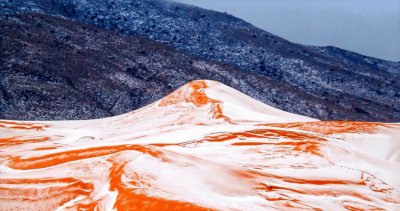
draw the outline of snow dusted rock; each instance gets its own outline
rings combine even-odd
[[[400,63],[376,59],[333,47],[315,47],[296,44],[257,28],[242,20],[227,14],[162,0],[0,0],[0,45],[0,68],[5,79],[0,78],[0,108],[0,118],[26,120],[88,119],[117,115],[142,107],[163,97],[166,93],[196,79],[210,79],[222,82],[263,102],[283,110],[324,120],[346,120],[400,122]],[[211,70],[216,62],[235,67],[227,74],[221,67]],[[172,53],[153,52],[154,47],[167,49],[159,43],[169,46]],[[159,42],[141,44],[134,40],[144,40],[137,35]],[[55,93],[66,90],[68,99],[62,101]],[[9,92],[16,79],[18,84],[25,80],[29,81]],[[102,78],[104,72],[113,73],[112,80]],[[128,84],[129,90],[120,87],[122,81]],[[189,69],[203,69],[203,71],[189,71]],[[148,86],[153,94],[147,95]],[[49,82],[49,86],[36,88]],[[10,110],[7,105],[13,105]]]
[[[118,116],[103,119],[72,121],[43,121],[29,122],[0,120],[0,209],[63,210],[85,209],[110,210],[298,210],[341,210],[378,209],[395,210],[400,209],[400,139],[400,124],[346,122],[326,122],[285,112],[264,104],[218,82],[198,80],[188,84],[162,99],[138,110]]]

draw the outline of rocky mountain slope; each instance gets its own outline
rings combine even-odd
[[[400,168],[400,125],[362,122],[326,122],[282,111],[255,100],[229,87],[214,81],[193,81],[164,98],[138,110],[118,116],[103,119],[91,120],[29,122],[0,120],[0,210],[18,209],[45,210],[134,210],[284,210],[400,210],[400,172],[394,170]]]
[[[215,70],[209,73],[189,71],[195,66],[189,62],[186,66],[188,75],[180,75],[179,79],[167,77],[154,87],[160,90],[149,96],[142,95],[146,86],[152,87],[156,80],[144,79],[141,85],[135,85],[135,99],[124,99],[121,108],[113,109],[108,104],[116,103],[116,98],[102,93],[102,89],[83,95],[94,99],[92,103],[79,111],[75,102],[83,102],[76,98],[64,101],[58,101],[57,105],[68,109],[46,113],[45,108],[57,108],[48,104],[47,97],[24,101],[17,97],[8,95],[7,80],[2,80],[3,99],[0,108],[4,110],[2,118],[35,119],[71,119],[101,117],[122,113],[144,105],[162,97],[165,93],[193,79],[208,79],[221,80],[220,74],[229,78],[221,81],[242,91],[259,100],[287,111],[323,119],[345,119],[379,121],[400,121],[400,63],[389,62],[368,57],[332,47],[316,47],[294,44],[259,29],[241,20],[229,15],[171,2],[154,0],[114,1],[77,0],[73,1],[55,0],[33,0],[25,1],[19,0],[9,1],[1,0],[2,28],[2,49],[5,49],[2,56],[2,71],[18,71],[11,66],[17,67],[26,63],[26,59],[10,50],[22,45],[26,48],[36,48],[29,39],[22,41],[9,33],[25,33],[36,34],[39,38],[51,36],[44,33],[51,28],[73,28],[76,22],[59,26],[57,22],[68,22],[57,18],[41,30],[27,32],[35,27],[20,28],[18,24],[34,26],[37,22],[27,20],[17,21],[23,16],[15,16],[16,13],[39,13],[58,16],[90,25],[99,28],[95,30],[77,29],[73,32],[81,31],[86,34],[76,34],[76,40],[87,37],[100,43],[92,42],[90,48],[98,48],[97,61],[104,61],[103,67],[111,72],[127,68],[125,63],[114,61],[114,65],[108,63],[112,56],[131,60],[135,55],[125,55],[131,45],[121,45],[106,37],[97,35],[96,31],[107,34],[125,34],[121,40],[135,39],[138,35],[163,43],[182,52],[183,57],[192,57],[207,63],[228,67],[235,70],[236,79],[229,74]],[[53,53],[46,56],[51,61],[57,61],[59,55],[79,57],[77,49],[86,49],[84,43],[65,40],[53,29],[55,33],[54,37],[60,44],[43,41],[49,45],[65,45],[69,47]],[[66,60],[61,62],[65,72],[70,71],[69,76],[82,81],[90,78],[74,77],[75,72],[89,72],[93,75],[99,75],[91,70],[98,69],[92,62]],[[138,62],[152,67],[150,71],[145,70],[143,74],[156,78],[164,73],[160,66]],[[48,71],[60,71],[38,57],[30,61]],[[120,46],[121,52],[115,51],[111,53],[103,49],[102,42],[110,46]],[[42,111],[30,114],[23,105],[33,104]],[[20,110],[8,111],[7,105],[10,101],[19,106]],[[35,50],[41,54],[48,54],[47,45]],[[41,89],[43,96],[54,91]],[[93,86],[108,87],[107,83],[102,83]],[[142,58],[147,58],[151,60],[146,54],[141,54]],[[162,61],[164,55],[155,60]],[[163,87],[169,83],[169,90]],[[135,47],[140,50],[144,45]],[[70,102],[71,106],[62,106]],[[45,20],[53,18],[46,16]],[[10,26],[4,29],[5,24]],[[181,62],[177,57],[175,61]],[[40,116],[36,115],[45,112]]]
[[[312,102],[310,106],[304,108],[311,113],[313,109],[317,110],[320,100],[269,78],[248,74],[235,67],[199,58],[182,53],[164,45],[139,36],[126,36],[106,30],[101,30],[87,25],[50,16],[35,14],[25,14],[1,19],[1,61],[0,118],[33,120],[44,119],[88,119],[121,114],[146,105],[159,99],[191,80],[202,78],[218,80],[234,87],[256,98],[267,99],[274,99],[278,96],[284,98],[288,96],[299,99],[299,103]],[[348,118],[356,118],[349,111]]]

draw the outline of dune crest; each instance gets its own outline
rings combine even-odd
[[[229,87],[215,81],[197,80],[184,86],[162,99],[138,110],[115,117],[91,120],[29,122],[0,120],[0,210],[18,210],[22,209],[45,210],[57,209],[62,210],[281,210],[324,210],[328,208],[334,210],[395,210],[400,209],[400,160],[400,124],[360,122],[326,122],[282,111],[259,102]]]

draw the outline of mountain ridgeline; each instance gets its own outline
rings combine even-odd
[[[72,1],[60,0],[0,0],[1,45],[0,118],[7,119],[39,120],[62,119],[90,119],[122,114],[155,101],[188,82],[197,79],[209,79],[219,81],[269,105],[291,112],[325,120],[400,121],[400,63],[376,59],[333,47],[318,47],[295,44],[257,28],[246,22],[230,15],[173,2],[156,0],[116,1],[76,0]]]

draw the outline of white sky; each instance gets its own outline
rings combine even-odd
[[[175,1],[191,4],[205,8],[228,13],[243,19],[260,28],[293,42],[297,43],[321,46],[331,45],[356,52],[366,55],[393,61],[400,61],[400,0],[177,0]]]

